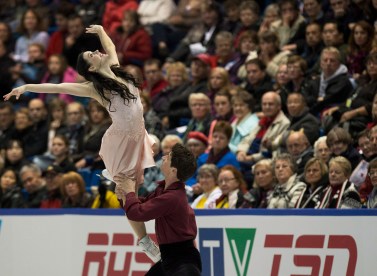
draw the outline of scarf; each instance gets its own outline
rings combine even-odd
[[[271,125],[275,119],[277,117],[275,116],[271,118],[267,117],[262,117],[264,118],[260,119],[259,124],[260,128],[257,134],[256,133],[256,138],[258,138],[262,139],[267,131],[267,130]]]
[[[208,164],[217,164],[230,150],[230,148],[228,146],[222,150],[216,155],[215,156],[214,151],[212,147],[210,151],[211,152],[209,152],[207,161],[205,162]]]

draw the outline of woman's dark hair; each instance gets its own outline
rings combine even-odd
[[[218,132],[222,133],[227,137],[228,141],[231,139],[233,131],[232,127],[229,122],[225,121],[218,121],[215,125],[213,131],[213,133]]]
[[[61,54],[52,54],[48,59],[48,63],[49,63],[51,58],[54,57],[58,58],[60,63],[61,68],[60,69],[58,73],[61,77],[61,81],[62,81],[64,74],[68,67],[67,61],[65,57]]]
[[[68,149],[70,144],[70,143],[68,139],[65,135],[61,134],[56,134],[53,139],[57,138],[63,141],[63,142]]]
[[[18,187],[22,186],[19,184],[21,183],[20,178],[18,172],[14,168],[8,167],[0,171],[0,177],[4,175],[6,172],[10,171],[14,173],[15,177],[15,185],[13,186]]]
[[[92,82],[96,90],[99,94],[102,100],[106,101],[110,103],[109,110],[111,112],[111,102],[110,98],[105,95],[105,90],[109,91],[112,95],[118,94],[122,98],[123,98],[125,103],[129,103],[131,100],[136,101],[137,97],[131,93],[129,88],[124,84],[114,79],[106,77],[98,73],[89,70],[90,65],[83,57],[84,53],[82,53],[78,56],[76,69],[78,73],[82,76],[88,81]],[[139,89],[140,85],[135,79],[132,75],[124,71],[120,66],[116,65],[112,65],[111,68],[112,71],[116,76],[121,78],[127,82],[132,84]]]
[[[15,146],[14,145],[18,146],[23,149],[23,144],[21,140],[15,139],[12,139],[8,140],[4,148],[6,150],[11,149]]]
[[[355,23],[355,25],[352,29],[351,34],[349,37],[348,45],[349,47],[348,52],[351,53],[356,52],[362,50],[364,50],[369,53],[372,47],[374,36],[374,30],[373,26],[364,20]],[[354,35],[356,27],[361,27],[363,31],[367,32],[367,41],[365,46],[361,49],[356,43],[355,38],[354,40]]]
[[[29,8],[23,13],[20,22],[20,24],[17,31],[22,34],[27,35],[28,33],[28,32],[24,24],[25,18],[27,14],[27,13],[31,12],[36,18],[37,22],[37,26],[36,27],[37,31],[43,31],[43,22],[41,16],[36,11],[36,10]]]

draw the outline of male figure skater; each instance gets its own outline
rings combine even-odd
[[[194,213],[187,200],[184,181],[193,175],[196,170],[196,160],[193,154],[181,144],[176,144],[168,155],[164,155],[161,170],[165,178],[159,185],[154,192],[143,198],[137,198],[135,194],[135,183],[121,174],[114,177],[114,181],[118,184],[118,189],[117,193],[125,203],[123,207],[129,220],[144,222],[155,219],[155,230],[161,253],[161,260],[150,269],[146,275],[191,275],[201,275],[201,260],[199,251],[195,247],[194,243],[197,233],[197,228]]]

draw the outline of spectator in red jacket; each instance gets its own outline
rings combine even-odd
[[[130,0],[109,0],[111,1],[107,1],[105,5],[105,9],[102,20],[102,24],[107,33],[113,33],[121,24],[124,12],[124,11],[128,10],[132,10],[136,11],[138,7],[138,1]]]
[[[53,54],[62,54],[63,52],[64,42],[67,35],[68,17],[74,12],[74,8],[70,5],[64,5],[62,4],[57,10],[55,13],[56,31],[51,34],[49,42],[47,47],[46,54],[46,61]]]
[[[117,55],[121,65],[125,65],[132,64],[142,66],[145,60],[151,58],[152,54],[152,47],[151,40],[150,36],[144,28],[140,23],[139,16],[135,11],[130,10],[126,10],[121,24],[111,36],[113,41],[116,46]]]

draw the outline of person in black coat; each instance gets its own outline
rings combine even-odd
[[[302,179],[307,185],[306,189],[302,193],[296,205],[296,208],[314,208],[318,204],[324,190],[328,185],[329,181],[328,176],[328,168],[326,164],[320,159],[316,157],[309,159],[306,163]]]
[[[345,157],[351,164],[353,171],[362,159],[362,157],[358,151],[353,145],[353,141],[351,136],[345,129],[340,127],[336,127],[331,130],[327,135],[326,142],[329,148],[332,153],[332,157],[341,156]]]
[[[308,87],[305,97],[310,108],[310,112],[317,115],[326,109],[336,105],[345,103],[348,98],[351,94],[353,90],[353,86],[348,77],[348,71],[346,66],[341,63],[341,58],[338,49],[331,47],[326,47],[321,54],[321,68],[322,72],[319,78],[313,81]]]
[[[193,58],[190,66],[192,79],[183,85],[178,89],[174,91],[174,95],[172,95],[169,104],[169,110],[166,116],[169,122],[169,129],[173,129],[177,127],[182,125],[186,125],[191,117],[191,113],[190,109],[188,105],[188,99],[191,93],[206,91],[207,87],[207,83],[211,68],[211,62],[208,56],[203,54],[204,55],[199,55]]]
[[[21,192],[21,188],[19,185],[19,179],[17,173],[14,169],[9,168],[4,170],[0,176],[0,208],[25,208],[25,203]]]
[[[65,42],[63,48],[63,54],[66,58],[68,63],[70,67],[76,68],[77,59],[80,53],[87,51],[95,51],[102,48],[99,40],[97,36],[90,34],[85,33],[85,26],[82,17],[78,15],[72,15],[68,20],[68,33],[65,39]]]
[[[256,112],[261,111],[261,105],[260,105],[262,98],[263,94],[270,91],[273,91],[273,87],[271,79],[266,72],[266,66],[262,61],[257,58],[249,60],[245,63],[245,67],[247,74],[247,79],[246,83],[241,84],[241,88],[242,87],[251,94],[252,94],[255,100],[256,104],[252,111]]]

